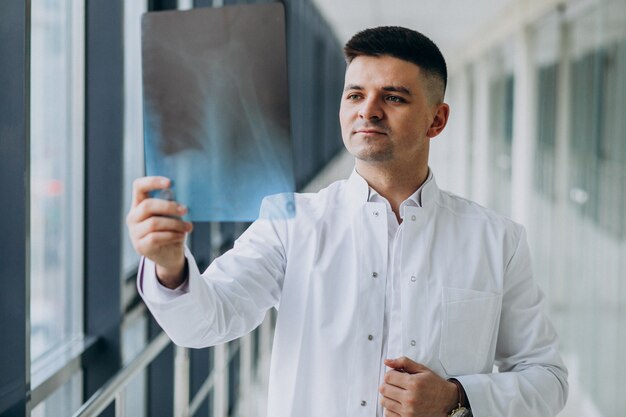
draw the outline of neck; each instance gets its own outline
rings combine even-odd
[[[397,219],[400,223],[400,217],[399,208],[400,204],[421,187],[428,177],[428,166],[425,164],[417,167],[414,165],[410,167],[387,166],[368,163],[357,159],[356,164],[356,171],[366,180],[367,184],[383,197],[388,200]]]

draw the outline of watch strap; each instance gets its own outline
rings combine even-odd
[[[449,417],[472,417],[471,409],[469,407],[469,402],[466,396],[465,391],[462,385],[456,378],[451,378],[447,381],[454,383],[457,388],[458,397],[458,406],[450,412]]]

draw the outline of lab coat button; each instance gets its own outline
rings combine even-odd
[[[374,211],[373,214],[374,216],[378,216],[379,214],[379,212],[378,211]]]
[[[374,336],[373,338],[373,335],[369,334],[371,335],[368,335],[368,340],[371,340],[369,341],[373,340]]]
[[[367,405],[367,403],[364,399],[362,402],[361,400],[361,406],[363,406],[363,407]]]
[[[377,278],[378,277],[378,273],[374,271],[373,273],[372,271],[372,276],[373,278]]]
[[[411,218],[412,221],[415,221],[416,220],[416,216],[414,215],[412,215]]]
[[[411,346],[415,346],[416,345],[416,341],[415,340],[411,340],[410,343]]]
[[[416,276],[411,276],[411,282],[416,282]]]

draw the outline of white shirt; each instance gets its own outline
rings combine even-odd
[[[261,322],[268,308],[277,307],[278,313],[270,371],[268,417],[376,416],[383,353],[387,280],[398,280],[399,322],[390,308],[388,353],[404,355],[432,369],[444,378],[455,377],[463,384],[475,417],[499,416],[524,417],[554,416],[564,405],[567,394],[567,372],[558,353],[556,335],[545,314],[543,296],[532,278],[524,228],[476,204],[439,190],[433,178],[421,188],[421,205],[404,205],[402,231],[391,255],[385,201],[369,201],[369,186],[355,171],[348,180],[335,183],[316,194],[296,195],[297,216],[289,220],[257,220],[237,241],[233,249],[214,261],[202,275],[188,250],[189,282],[183,289],[174,292],[163,289],[156,280],[154,264],[145,259],[139,274],[139,289],[151,312],[176,344],[192,347],[202,347],[222,343],[250,332]],[[394,342],[395,326],[399,326],[399,343]],[[501,373],[492,373],[495,364]]]
[[[383,362],[386,358],[398,358],[402,356],[402,334],[401,295],[401,277],[400,268],[394,267],[400,264],[401,244],[403,227],[398,221],[389,201],[369,186],[369,193],[368,202],[384,202],[386,215],[388,232],[388,258],[393,262],[388,262],[386,286],[382,341],[382,351],[380,367],[379,385],[383,383],[384,375],[388,369]],[[421,190],[434,178],[430,169],[427,178],[420,188],[399,205],[400,218],[403,219],[406,206],[421,207]],[[382,404],[377,400],[378,411],[376,417],[383,417]]]

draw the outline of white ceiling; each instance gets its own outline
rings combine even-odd
[[[504,12],[516,0],[368,0],[313,0],[322,14],[327,20],[335,32],[340,42],[344,43],[355,33],[366,28],[385,25],[403,26],[417,30],[432,39],[440,48],[449,64],[454,61],[454,54],[462,49],[465,42]]]

